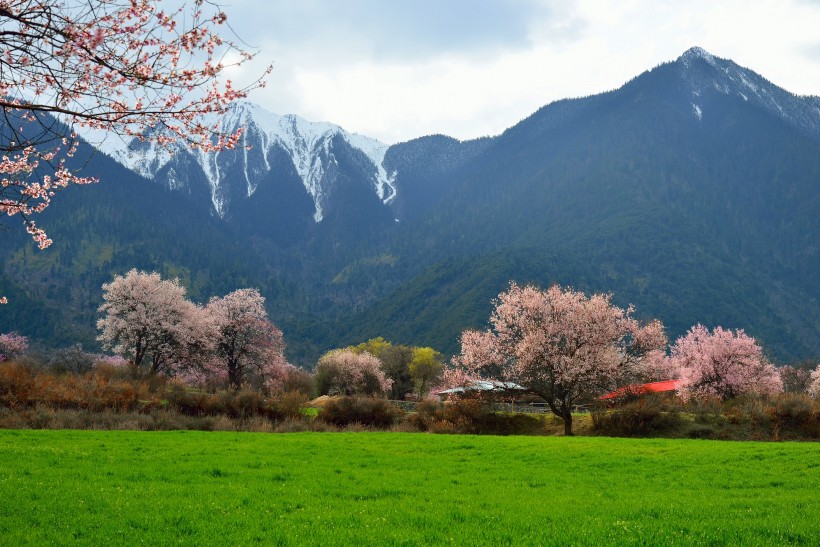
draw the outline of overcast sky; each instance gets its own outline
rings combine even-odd
[[[267,63],[275,64],[267,88],[253,93],[251,100],[278,114],[296,114],[313,121],[328,121],[391,144],[428,134],[441,133],[462,139],[498,134],[547,103],[563,98],[589,95],[613,89],[651,67],[676,58],[693,45],[754,70],[781,87],[798,94],[820,95],[820,0],[612,1],[568,0],[220,0],[237,35],[260,51],[257,62],[231,74],[238,81],[260,72]]]

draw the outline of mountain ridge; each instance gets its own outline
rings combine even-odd
[[[267,298],[272,318],[284,329],[293,359],[307,365],[324,350],[378,335],[413,345],[432,345],[448,354],[456,351],[459,331],[485,324],[491,300],[509,281],[570,284],[587,292],[612,292],[619,305],[635,304],[639,315],[662,318],[673,338],[697,322],[743,329],[760,338],[777,360],[792,360],[820,356],[820,188],[820,111],[817,97],[796,97],[732,62],[693,47],[677,59],[645,71],[614,91],[550,103],[496,136],[463,141],[437,134],[389,146],[355,138],[318,123],[310,136],[296,118],[275,117],[291,129],[291,147],[277,145],[265,121],[251,123],[244,142],[253,148],[220,153],[210,167],[184,149],[165,162],[146,163],[155,180],[149,182],[111,159],[97,163],[104,180],[123,180],[146,198],[128,201],[126,185],[70,202],[77,211],[49,208],[42,224],[57,226],[55,250],[33,262],[19,241],[0,241],[6,257],[0,276],[56,317],[38,336],[65,324],[91,344],[100,283],[134,266],[180,277],[196,300],[244,286],[257,286]],[[22,307],[0,318],[0,329],[34,321]],[[118,225],[113,215],[118,200],[133,211]],[[245,103],[233,112],[237,116],[267,116]],[[150,201],[167,201],[174,206],[152,212]],[[315,164],[314,195],[304,180]],[[160,233],[180,234],[163,242]]]
[[[355,133],[349,133],[336,124],[325,122],[311,122],[293,114],[278,116],[248,101],[239,101],[231,106],[227,114],[220,122],[220,131],[231,134],[241,127],[245,127],[237,151],[243,155],[243,172],[249,198],[255,193],[259,178],[271,170],[270,154],[273,147],[280,147],[288,153],[294,166],[308,193],[314,200],[316,222],[322,221],[327,187],[332,181],[325,180],[331,163],[335,160],[331,150],[334,137],[340,136],[353,148],[360,151],[369,158],[376,170],[373,180],[374,191],[385,204],[395,198],[394,176],[388,175],[382,165],[388,146],[374,139]],[[224,185],[220,160],[231,153],[222,152],[208,153],[194,151],[184,145],[177,145],[170,151],[154,143],[141,143],[137,138],[129,143],[101,150],[131,170],[152,180],[179,155],[191,155],[207,180],[216,214],[223,218],[226,212],[224,196],[220,196],[220,187]],[[179,187],[173,175],[165,177],[165,184],[172,189]]]

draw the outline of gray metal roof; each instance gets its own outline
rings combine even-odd
[[[527,389],[513,382],[504,382],[492,380],[480,380],[472,382],[470,385],[462,386],[436,392],[437,395],[448,394],[463,393],[469,391],[523,391]]]

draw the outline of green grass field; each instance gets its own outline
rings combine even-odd
[[[537,437],[486,437],[395,433],[305,433],[287,434],[172,432],[30,431],[0,431],[0,544],[224,544],[338,545],[527,544],[649,544],[820,544],[820,443],[744,443],[688,440]]]

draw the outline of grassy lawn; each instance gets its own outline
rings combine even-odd
[[[0,431],[0,541],[3,545],[64,543],[111,544],[280,544],[284,545],[579,544],[811,544],[820,542],[820,443],[766,443],[655,439],[643,440],[600,438],[454,436],[398,433],[314,433],[280,434],[172,432],[29,431]]]

